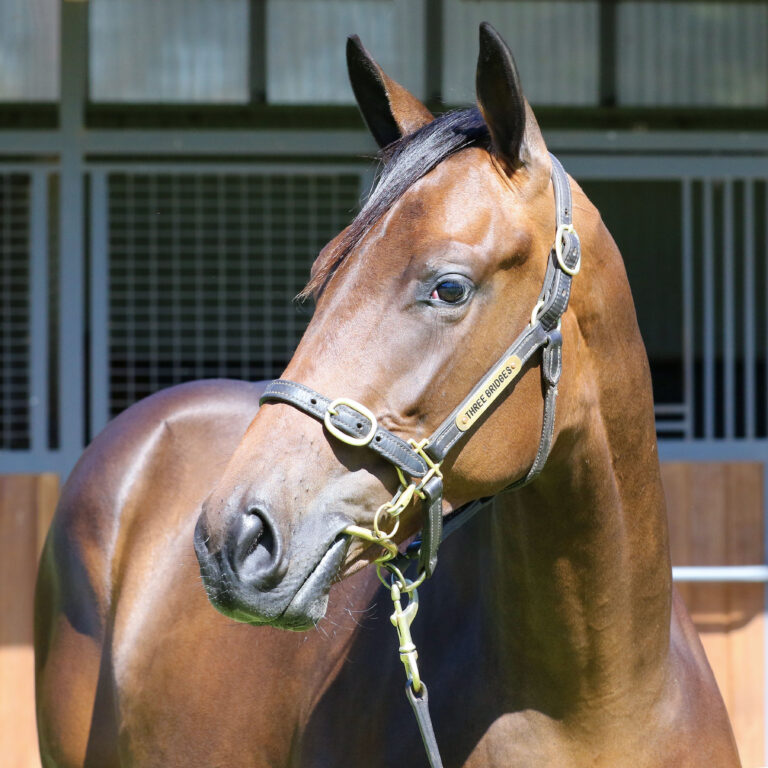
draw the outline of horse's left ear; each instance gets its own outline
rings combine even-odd
[[[405,135],[412,133],[432,121],[434,117],[423,103],[402,86],[387,76],[363,45],[357,35],[348,37],[346,51],[349,77],[359,107],[365,121],[380,147],[384,147]]]
[[[480,45],[476,77],[476,87],[478,103],[491,134],[495,150],[510,172],[521,166],[548,165],[546,146],[533,113],[524,96],[516,64],[509,48],[496,30],[486,21],[480,25]]]

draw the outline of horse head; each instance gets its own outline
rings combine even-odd
[[[514,60],[505,43],[489,25],[482,25],[476,80],[478,107],[434,116],[417,98],[387,76],[355,37],[347,42],[349,75],[362,115],[381,148],[382,167],[376,186],[354,222],[325,247],[316,260],[307,290],[316,301],[315,313],[283,377],[316,393],[354,403],[347,415],[379,426],[404,441],[419,441],[432,434],[529,323],[546,275],[556,227],[551,160],[530,106],[524,98]],[[336,437],[334,427],[284,402],[269,401],[261,407],[204,506],[196,529],[195,544],[209,598],[219,610],[238,620],[303,630],[324,616],[331,582],[369,563],[381,553],[376,545],[353,539],[345,532],[351,524],[369,529],[378,510],[398,489],[398,474],[377,452]],[[524,361],[514,383],[484,411],[475,428],[466,432],[442,464],[445,514],[469,501],[494,494],[525,476],[536,457],[542,430],[541,354]],[[395,541],[404,542],[422,526],[417,503],[403,510]],[[572,419],[567,372],[560,393],[555,440]],[[578,334],[572,311],[564,318],[562,332],[568,346]]]

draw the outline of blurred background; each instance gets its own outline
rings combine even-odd
[[[375,148],[353,103],[345,69],[344,38],[356,32],[386,71],[437,111],[472,103],[478,22],[490,20],[509,42],[548,144],[597,205],[624,255],[653,372],[658,430],[678,580],[703,638],[732,716],[745,766],[768,765],[766,754],[765,487],[768,446],[766,351],[768,347],[768,1],[474,0],[0,0],[0,657],[0,741],[10,766],[35,766],[31,688],[31,605],[35,559],[62,482],[93,435],[135,400],[175,383],[204,377],[273,378],[280,374],[312,313],[293,302],[320,247],[350,221],[373,179]]]

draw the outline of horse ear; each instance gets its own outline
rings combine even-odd
[[[412,133],[432,121],[434,117],[423,103],[402,86],[387,76],[365,48],[357,35],[348,37],[346,51],[349,76],[358,105],[365,121],[380,147],[384,147],[405,135]]]
[[[479,107],[488,126],[496,151],[511,172],[522,165],[530,165],[546,154],[546,146],[532,111],[524,96],[516,64],[509,48],[497,31],[488,22],[482,22],[479,34],[480,44],[476,77],[476,88]]]

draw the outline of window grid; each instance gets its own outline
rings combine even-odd
[[[29,217],[31,176],[23,173],[0,173],[0,448],[7,450],[24,450],[30,448],[30,305],[29,301],[30,279],[30,244]]]
[[[308,278],[310,266],[318,251],[348,223],[358,203],[360,184],[359,174],[322,174],[111,173],[108,178],[109,200],[109,410],[113,416],[139,399],[162,388],[185,381],[211,377],[257,380],[277,377],[288,362],[311,315],[311,308],[295,304],[294,298]]]

